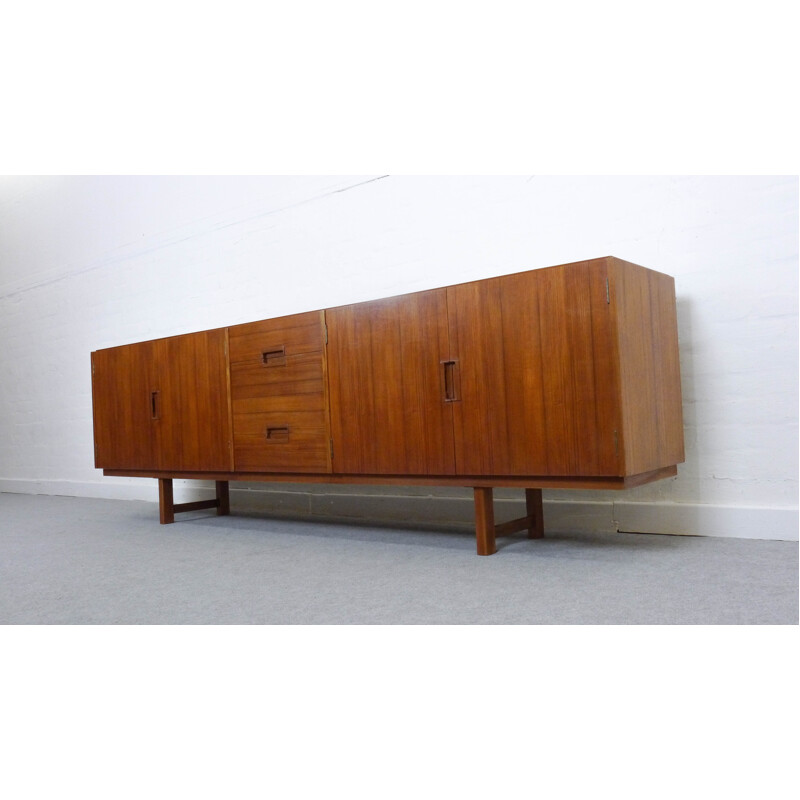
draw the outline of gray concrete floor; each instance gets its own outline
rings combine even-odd
[[[793,542],[637,534],[554,534],[535,542],[520,536],[500,540],[497,555],[476,557],[474,538],[469,532],[430,531],[270,518],[252,514],[218,517],[202,512],[180,515],[174,525],[160,526],[155,503],[28,495],[0,494],[0,624],[765,624],[798,624],[798,544]]]

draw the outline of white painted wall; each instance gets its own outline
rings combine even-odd
[[[798,460],[798,180],[794,177],[408,177],[342,176],[330,177],[0,177],[0,491],[155,499],[154,481],[103,478],[93,467],[89,356],[93,349],[423,289],[603,255],[613,255],[674,275],[677,286],[687,459],[677,478],[622,493],[545,492],[549,529],[630,530],[766,538],[797,538]],[[465,521],[470,516],[469,493],[458,490],[412,490],[341,487],[258,486],[260,502],[290,512]],[[512,514],[518,492],[497,492]],[[233,503],[256,497],[239,492]]]

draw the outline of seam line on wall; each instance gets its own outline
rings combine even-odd
[[[389,175],[381,175],[358,183],[325,192],[283,207],[273,209],[231,222],[223,223],[186,236],[171,239],[167,237],[161,243],[136,250],[132,250],[122,255],[105,257],[91,266],[62,274],[55,277],[37,282],[0,294],[0,299],[12,298],[30,291],[52,285],[61,281],[84,275],[93,271],[132,259],[188,241],[215,233],[221,230],[253,222],[255,220],[277,214],[341,193],[390,177]]]

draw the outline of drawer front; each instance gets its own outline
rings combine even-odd
[[[327,406],[327,390],[325,369],[324,312],[311,312],[229,328],[229,343],[235,467],[237,471],[272,472],[325,473],[330,471],[330,439]]]
[[[257,411],[280,410],[283,402],[290,402],[294,408],[298,402],[306,404],[308,410],[321,408],[324,400],[324,381],[322,352],[286,357],[282,366],[269,367],[259,363],[243,362],[231,365],[231,389],[234,411]]]
[[[276,411],[262,413],[234,414],[235,446],[236,471],[271,472],[323,473],[328,471],[329,457],[329,439],[324,411]]]
[[[235,326],[229,328],[229,351],[231,364],[250,363],[254,365],[261,364],[268,368],[281,366],[284,359],[304,353],[321,352],[324,347],[324,312],[311,312]]]

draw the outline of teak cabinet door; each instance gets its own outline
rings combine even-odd
[[[96,467],[110,469],[189,470],[232,470],[225,329],[220,329],[97,351],[92,356]]]
[[[327,310],[331,421],[334,472],[344,474],[450,475],[455,472],[452,415],[452,403],[446,399],[445,372],[451,369],[448,343],[446,291],[442,289]]]
[[[605,263],[587,262],[566,268],[556,267],[458,285],[447,289],[451,352],[460,369],[460,401],[453,404],[457,472],[469,475],[618,475],[620,468],[618,454],[618,380],[614,365],[613,333],[608,302]]]
[[[230,423],[228,395],[228,375],[225,328],[161,339],[156,342],[158,348],[160,408],[156,426],[159,443],[159,465],[161,469],[190,470],[232,470]]]
[[[146,342],[92,352],[92,381],[95,458],[95,467],[114,469],[153,469],[159,462],[155,420],[158,414],[160,400],[157,387],[157,342]]]

